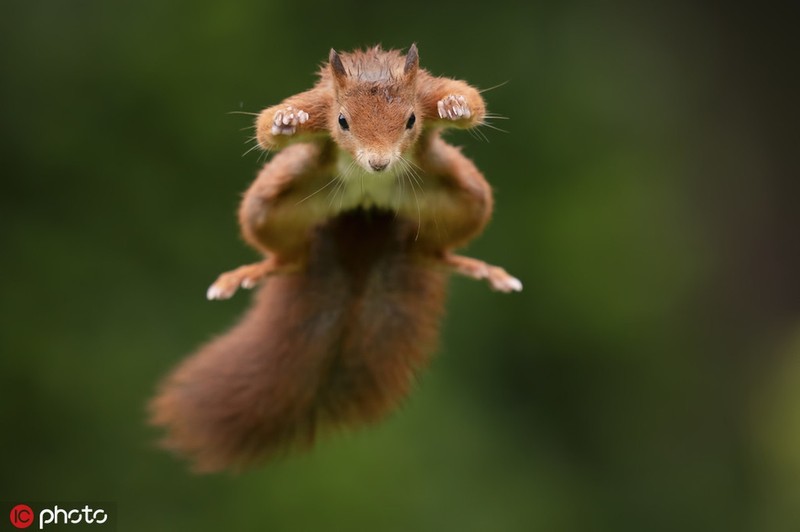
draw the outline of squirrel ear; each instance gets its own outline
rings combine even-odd
[[[404,75],[413,77],[416,73],[419,66],[419,56],[417,47],[415,43],[411,45],[407,54],[404,69]]]
[[[332,48],[329,55],[329,62],[335,81],[336,79],[337,84],[341,85],[347,76],[347,72],[344,66],[338,53]]]

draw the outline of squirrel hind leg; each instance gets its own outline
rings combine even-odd
[[[213,284],[208,288],[206,296],[210,300],[222,300],[231,298],[239,288],[252,289],[271,275],[290,273],[297,270],[298,265],[280,264],[272,257],[271,257],[259,262],[242,266],[230,271],[220,274]]]
[[[487,280],[493,290],[499,291],[505,293],[521,291],[523,287],[521,281],[509,274],[506,270],[501,267],[492,265],[478,259],[452,254],[448,254],[443,259],[443,264],[448,268],[456,273],[478,280]]]

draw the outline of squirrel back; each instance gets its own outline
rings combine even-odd
[[[359,210],[341,214],[315,230],[310,241],[307,269],[303,273],[276,276],[262,286],[252,306],[237,325],[181,363],[165,381],[151,405],[153,423],[167,428],[164,446],[191,457],[197,471],[235,470],[294,448],[311,446],[317,433],[331,428],[375,422],[391,410],[405,397],[418,371],[425,366],[435,343],[445,295],[445,272],[424,264],[414,245],[415,226],[385,211]]]

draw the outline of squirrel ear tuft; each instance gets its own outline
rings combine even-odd
[[[336,51],[332,48],[329,55],[329,61],[334,77],[338,80],[342,80],[347,77],[347,73],[339,55]]]
[[[406,58],[404,69],[404,74],[413,76],[418,69],[419,65],[419,56],[417,46],[414,42],[409,49]]]

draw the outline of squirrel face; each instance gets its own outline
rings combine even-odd
[[[347,151],[366,172],[381,172],[391,168],[416,141],[421,131],[421,121],[416,110],[416,76],[418,69],[417,47],[413,44],[406,57],[390,55],[376,48],[367,51],[344,55],[344,60],[332,49],[330,56],[330,69],[335,90],[334,104],[331,108],[329,130],[339,147]]]

